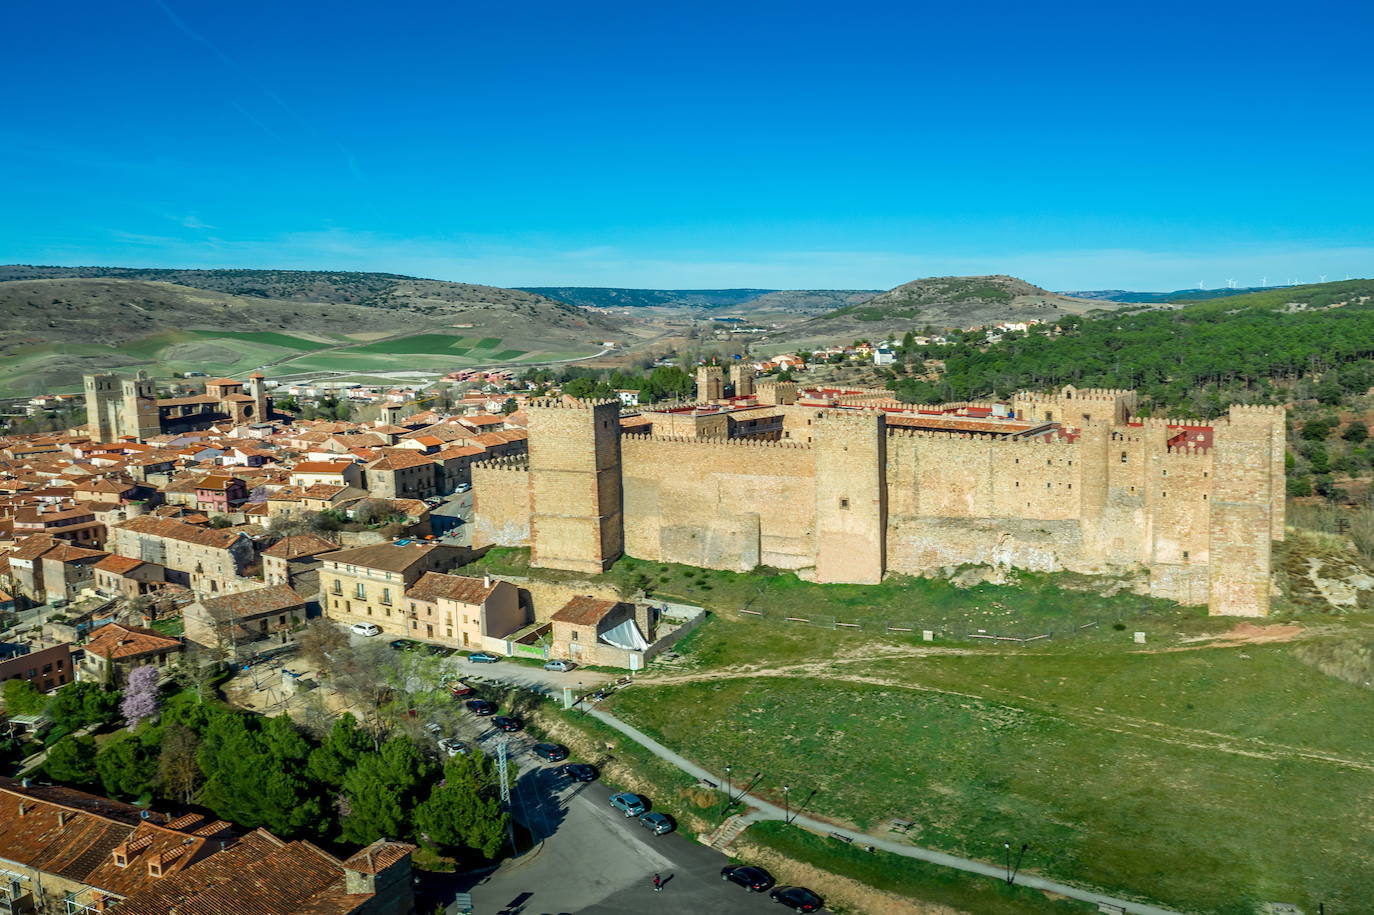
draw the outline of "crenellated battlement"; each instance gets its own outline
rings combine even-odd
[[[592,410],[610,406],[621,407],[620,399],[611,398],[607,399],[582,399],[567,396],[560,398],[541,398],[529,401],[525,409]]]
[[[742,437],[732,438],[714,438],[664,435],[651,433],[624,432],[621,439],[627,444],[639,442],[647,442],[704,446],[723,446],[741,448],[797,450],[813,450],[813,446],[808,443],[786,440],[773,440]]]
[[[488,458],[471,464],[472,470],[512,472],[528,472],[529,468],[527,455],[508,455]]]
[[[1172,458],[1192,460],[1197,459],[1210,459],[1213,453],[1213,448],[1203,445],[1193,445],[1185,444],[1167,448],[1164,454],[1165,458]]]

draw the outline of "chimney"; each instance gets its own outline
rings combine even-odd
[[[484,587],[490,588],[492,583],[490,575],[484,575],[483,580]]]

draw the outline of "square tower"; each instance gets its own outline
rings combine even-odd
[[[161,434],[161,426],[156,400],[156,383],[140,370],[134,378],[122,380],[122,408],[119,435],[132,436],[142,441]]]
[[[737,364],[730,366],[730,377],[735,397],[745,397],[753,395],[755,390],[754,381],[755,376],[753,365]]]
[[[886,490],[886,431],[884,414],[866,411],[827,411],[816,420],[814,428],[816,516],[816,577],[819,582],[880,583],[885,570],[887,509]]]
[[[531,565],[599,574],[623,554],[623,531],[619,412],[620,400],[601,401],[573,400],[535,402],[529,406],[529,469],[531,500]]]
[[[696,398],[698,402],[714,402],[724,398],[724,368],[717,365],[702,365],[697,368],[696,379]]]
[[[110,372],[84,375],[84,386],[88,433],[98,442],[110,442],[119,436],[119,412],[121,404],[121,392],[118,377]]]

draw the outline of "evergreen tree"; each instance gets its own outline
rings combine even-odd
[[[396,737],[385,742],[379,752],[362,756],[344,777],[342,786],[349,810],[341,822],[343,839],[359,844],[368,844],[378,839],[409,836],[413,833],[412,820],[413,799],[422,795],[435,773],[435,765],[421,753],[415,743],[407,737]]]
[[[443,780],[434,787],[427,798],[415,811],[415,823],[417,831],[434,843],[446,849],[470,849],[489,859],[495,856],[506,836],[508,815],[501,810],[491,760],[482,753],[452,757],[444,765]]]
[[[60,688],[47,702],[44,713],[59,727],[70,732],[89,725],[103,725],[112,723],[117,719],[121,693],[107,690],[99,684],[88,682],[76,682]]]
[[[96,763],[97,750],[93,738],[87,737],[66,736],[57,741],[49,750],[43,768],[46,774],[55,781],[66,785],[83,786],[94,784],[99,776]]]
[[[105,793],[115,798],[128,799],[139,799],[150,793],[156,781],[161,728],[148,726],[136,731],[122,731],[101,746],[95,757],[96,768]]]

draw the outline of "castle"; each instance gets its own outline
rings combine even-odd
[[[105,443],[125,436],[143,440],[156,435],[206,429],[218,423],[242,424],[271,418],[271,402],[265,391],[263,375],[256,373],[250,376],[245,394],[244,382],[223,378],[206,380],[204,395],[158,399],[154,382],[141,371],[133,378],[124,378],[108,373],[84,375],[88,433],[97,440]]]
[[[474,543],[529,546],[534,566],[598,573],[622,556],[741,571],[763,566],[791,570],[818,582],[877,583],[888,572],[921,574],[968,564],[1101,574],[1143,574],[1152,595],[1192,605],[1207,604],[1212,614],[1261,616],[1270,609],[1270,544],[1284,537],[1284,415],[1279,407],[1235,406],[1217,421],[1137,419],[1134,391],[1064,388],[1052,394],[1019,393],[1009,404],[950,404],[932,407],[895,403],[887,391],[808,389],[731,370],[734,396],[726,397],[724,370],[709,365],[698,372],[698,403],[665,407],[622,418],[618,401],[545,400],[529,405],[529,455],[474,465]]]

